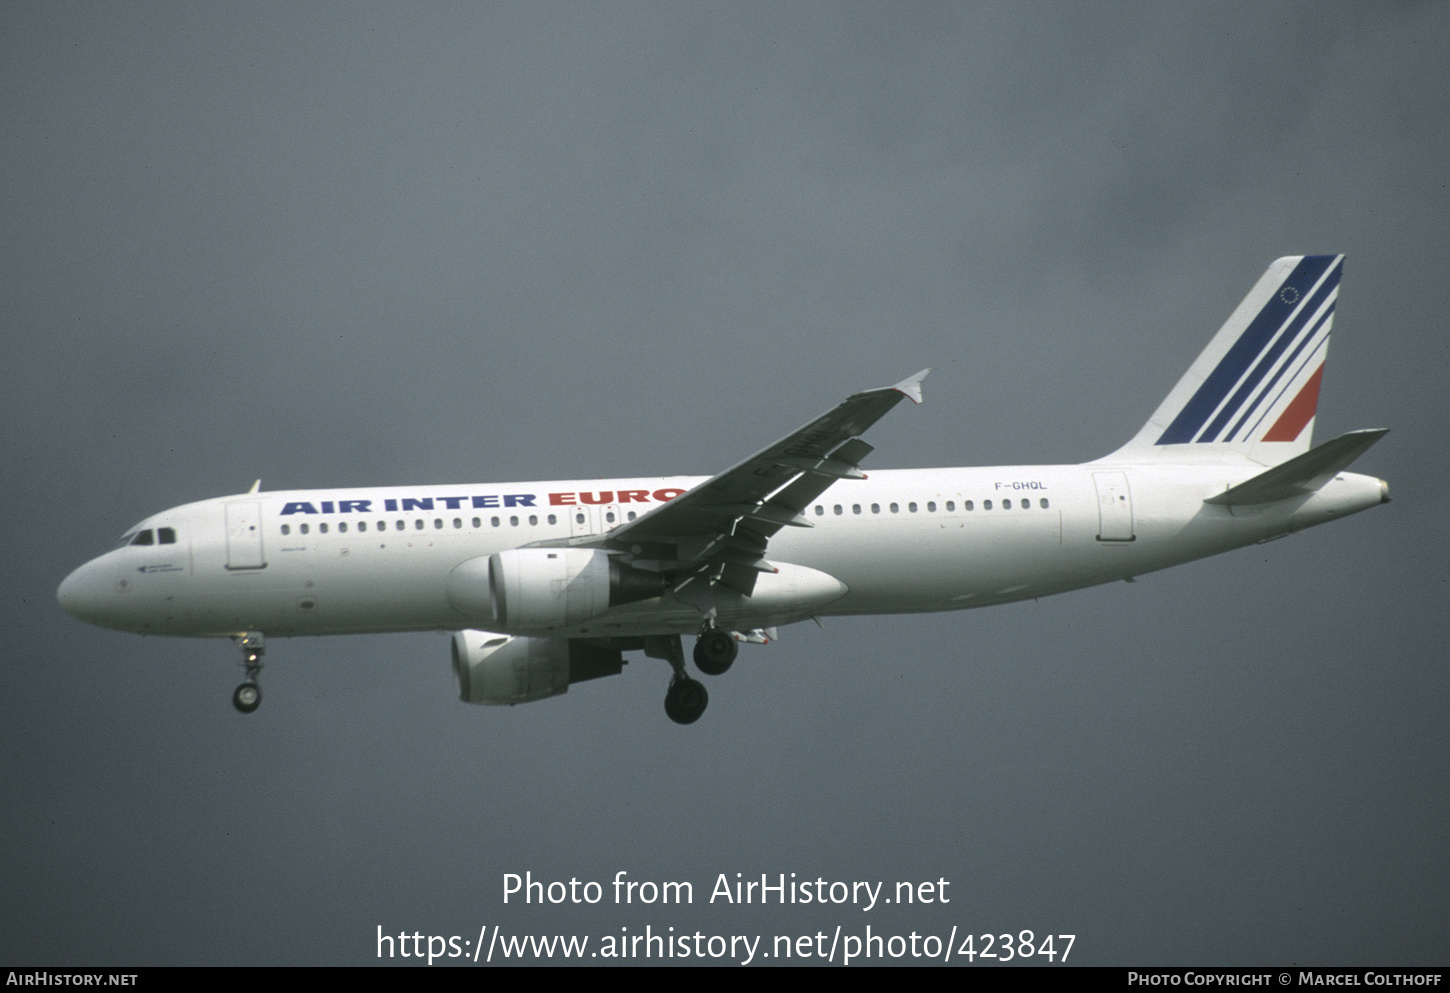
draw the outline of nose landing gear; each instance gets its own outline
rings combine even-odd
[[[260,704],[261,692],[259,685],[254,681],[249,681],[244,682],[237,687],[232,698],[234,707],[241,713],[250,713],[256,710]]]
[[[232,701],[235,708],[242,713],[251,713],[259,707],[262,695],[258,681],[258,676],[263,666],[261,658],[265,651],[264,638],[261,632],[250,631],[232,638],[242,650],[244,658],[242,663],[246,671],[246,678],[234,691]]]

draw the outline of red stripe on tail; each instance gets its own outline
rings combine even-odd
[[[1298,438],[1303,429],[1315,416],[1323,369],[1322,363],[1262,440],[1268,442],[1291,442]]]

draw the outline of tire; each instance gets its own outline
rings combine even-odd
[[[667,714],[674,723],[685,725],[695,723],[704,712],[708,704],[708,692],[703,684],[689,677],[672,682],[666,695],[665,708]]]
[[[261,690],[257,683],[248,681],[239,685],[234,692],[232,701],[235,708],[240,712],[246,714],[252,713],[259,707],[261,700]]]
[[[693,654],[696,665],[702,673],[712,676],[721,675],[729,669],[738,655],[738,644],[730,634],[722,630],[714,629],[700,635],[695,645]]]

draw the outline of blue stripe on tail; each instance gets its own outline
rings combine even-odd
[[[1290,316],[1339,257],[1333,255],[1305,256],[1266,303],[1158,440],[1157,445],[1193,443],[1225,398],[1255,362],[1262,358],[1249,379],[1199,440],[1212,442],[1236,413],[1271,366],[1275,357],[1292,341],[1300,325],[1311,317],[1318,301],[1337,287],[1340,274],[1338,270],[1328,278],[1314,301],[1300,312],[1294,327],[1280,337]]]

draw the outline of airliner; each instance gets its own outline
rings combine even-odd
[[[1389,501],[1384,480],[1343,471],[1387,431],[1358,430],[1310,447],[1343,262],[1341,255],[1309,255],[1275,260],[1135,437],[1108,456],[1083,464],[862,471],[871,447],[860,436],[904,398],[920,404],[925,370],[890,387],[860,393],[719,475],[319,490],[251,491],[176,507],[140,521],[108,552],[70,573],[56,593],[63,609],[91,624],[143,634],[232,638],[246,672],[232,699],[237,710],[250,714],[262,700],[258,680],[267,637],[431,630],[452,631],[452,661],[463,702],[514,705],[566,693],[571,684],[621,672],[625,652],[639,651],[672,667],[664,708],[681,725],[699,720],[709,701],[704,683],[688,673],[681,636],[694,635],[694,667],[709,677],[729,670],[742,643],[770,643],[781,626],[828,616],[950,611],[1012,602],[1117,581],[1282,536]]]

